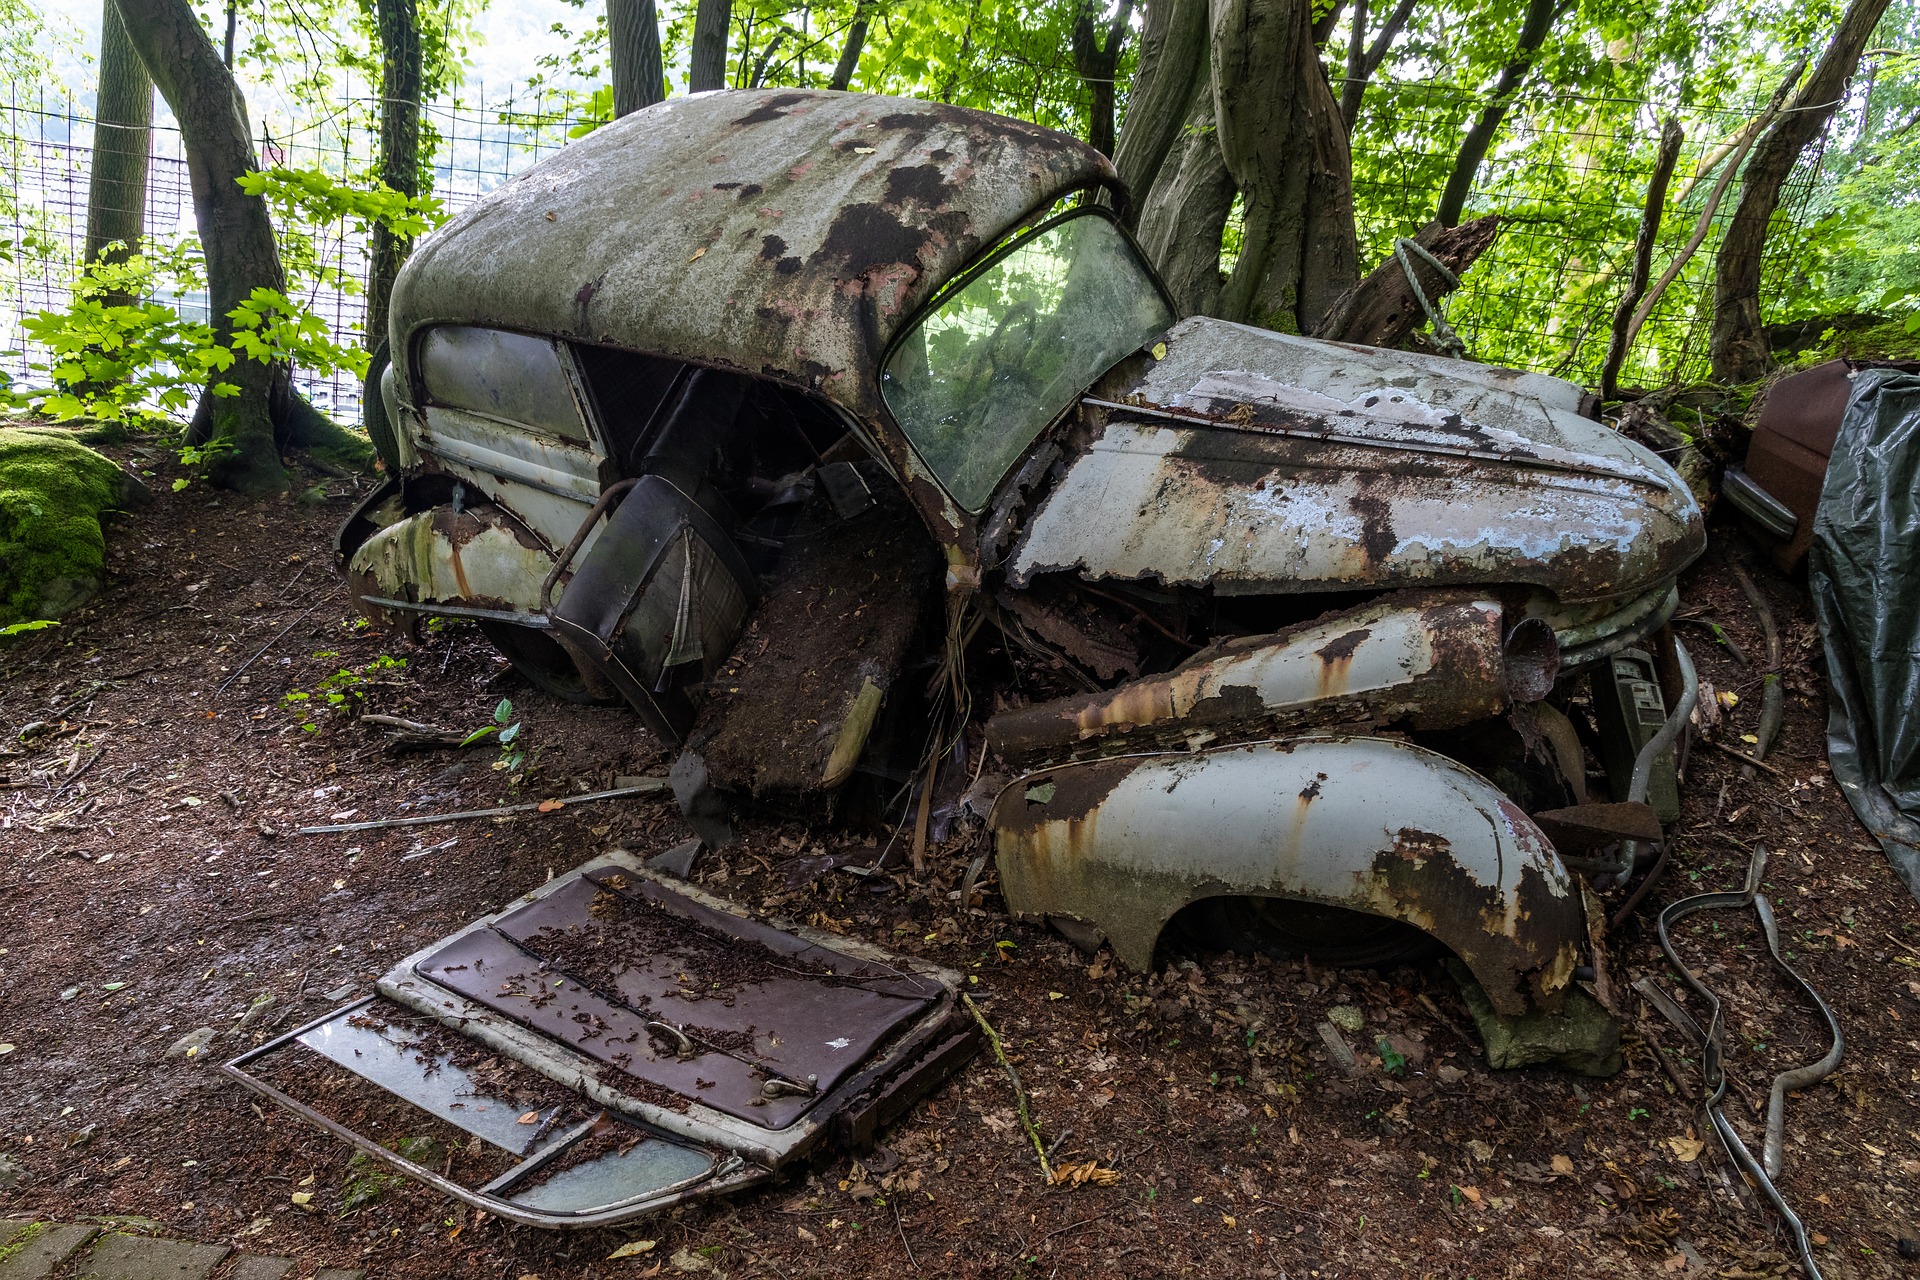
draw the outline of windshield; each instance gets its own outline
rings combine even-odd
[[[905,434],[957,502],[976,513],[1039,433],[1101,374],[1172,324],[1175,317],[1123,233],[1103,215],[1091,211],[1053,225],[1028,239],[944,301],[894,350],[881,374],[882,396]]]

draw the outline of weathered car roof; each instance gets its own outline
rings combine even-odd
[[[397,281],[391,333],[403,339],[425,324],[452,322],[520,329],[724,366],[811,387],[869,420],[880,411],[876,372],[883,347],[939,286],[1038,207],[1069,190],[1118,181],[1104,156],[1064,134],[988,113],[909,99],[819,91],[747,90],[677,97],[617,121],[566,147],[465,211],[422,243]],[[396,340],[397,373],[408,374],[408,341]]]

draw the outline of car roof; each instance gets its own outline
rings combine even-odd
[[[396,284],[391,329],[398,375],[407,375],[412,337],[423,325],[465,323],[535,332],[731,368],[813,389],[870,422],[881,414],[876,369],[886,345],[938,287],[1037,210],[1075,189],[1119,183],[1105,156],[1065,134],[1008,118],[934,102],[827,91],[743,90],[680,96],[620,119],[567,146],[466,210],[420,243]]]

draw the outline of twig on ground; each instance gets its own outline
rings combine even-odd
[[[1743,762],[1768,773],[1783,780],[1792,781],[1792,776],[1775,766],[1736,749],[1712,738],[1701,739],[1708,745]]]
[[[230,674],[216,689],[216,696],[224,691],[256,661],[273,647],[296,626],[325,602],[324,599],[314,603],[305,610]]]
[[[91,757],[83,764],[76,768],[74,772],[48,797],[49,801],[56,799],[76,782],[104,756],[105,750],[103,745],[97,748]]]
[[[1054,1230],[1032,1242],[1035,1247],[1057,1236],[1086,1226],[1111,1216],[1111,1213],[1102,1213]]]
[[[1035,1150],[1045,1179],[1048,1184],[1053,1183],[1053,1173],[1039,1129],[1031,1117],[1026,1094],[1016,1070],[1006,1057],[1001,1039],[970,996],[963,992],[961,996],[963,1003],[987,1037],[994,1056],[1009,1076],[1015,1097],[1018,1117]]]
[[[900,1240],[905,1251],[911,1268],[918,1272],[918,1264],[905,1234],[903,1223],[895,1197],[889,1196],[888,1205],[892,1210]]]
[[[596,801],[664,792],[670,788],[666,778],[647,778],[639,785],[479,810],[297,828],[292,835],[336,834],[378,829],[427,825],[444,822],[490,817],[537,810],[552,803],[562,807]]]

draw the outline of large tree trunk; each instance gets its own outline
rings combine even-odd
[[[726,86],[726,70],[731,14],[731,0],[699,0],[697,8],[689,58],[690,88],[692,92],[720,89]]]
[[[664,100],[664,74],[655,0],[607,0],[606,7],[609,31],[615,115],[621,117]]]
[[[99,86],[86,222],[85,257],[88,262],[110,257],[116,261],[138,250],[144,224],[154,85],[127,34],[113,0],[105,0],[99,64]],[[130,303],[131,297],[112,294],[105,299],[110,305]],[[109,251],[108,246],[118,242],[123,248]]]
[[[285,279],[264,198],[243,193],[237,180],[255,167],[245,100],[187,0],[117,0],[119,11],[134,46],[179,123],[187,158],[197,226],[205,259],[212,327],[217,340],[226,345],[232,338],[231,312],[258,287],[284,293]],[[269,398],[279,369],[242,357],[220,379],[238,389],[233,396],[203,395],[197,418],[207,439],[223,445],[208,465],[214,483],[252,495],[280,490],[289,482],[279,457],[282,444],[302,444],[363,462],[371,456],[365,444],[314,413],[282,412],[287,431],[278,433]]]
[[[1140,208],[1137,236],[1170,290],[1182,314],[1217,314],[1222,286],[1220,260],[1223,234],[1236,190],[1218,144],[1211,81],[1202,62],[1200,75],[1190,87],[1186,113],[1178,118],[1186,127],[1172,130],[1172,146],[1158,169],[1158,179]]]
[[[1464,137],[1451,174],[1440,199],[1434,219],[1444,228],[1457,226],[1474,180],[1495,135],[1554,22],[1568,0],[1529,0],[1513,58],[1501,71],[1486,107]]]
[[[1088,143],[1104,155],[1111,156],[1115,148],[1115,82],[1120,56],[1133,6],[1133,0],[1122,0],[1115,16],[1106,24],[1103,44],[1099,39],[1101,32],[1096,21],[1098,0],[1083,0],[1072,34],[1072,50],[1077,73],[1091,93]]]
[[[1222,317],[1295,333],[1313,332],[1336,298],[1356,282],[1358,266],[1347,134],[1313,42],[1311,0],[1213,0],[1211,64],[1220,149],[1243,197],[1245,219],[1240,256],[1222,292],[1219,308]]]
[[[419,195],[420,100],[423,76],[422,51],[415,0],[376,0],[376,23],[382,59],[381,101],[378,176],[387,187],[411,197]],[[387,338],[389,305],[394,282],[412,247],[412,240],[398,236],[386,226],[376,223],[371,233],[367,315],[363,342],[371,351]]]
[[[868,31],[869,17],[867,8],[863,5],[856,8],[855,15],[849,27],[846,41],[829,83],[829,89],[843,92],[849,88],[855,75]]]
[[[1759,310],[1762,257],[1769,224],[1778,204],[1779,194],[1806,144],[1821,134],[1841,100],[1871,34],[1888,6],[1889,0],[1852,0],[1824,54],[1790,106],[1755,147],[1745,170],[1742,195],[1722,241],[1716,268],[1711,349],[1712,376],[1724,384],[1744,383],[1763,375],[1771,363]]]
[[[1326,340],[1385,347],[1401,347],[1427,317],[1397,255],[1390,253],[1381,265],[1337,300],[1312,335]],[[1408,255],[1422,292],[1433,305],[1456,287],[1455,282],[1496,239],[1500,220],[1497,215],[1488,215],[1448,230],[1431,223],[1414,238],[1454,274],[1451,281],[1417,253]]]
[[[1207,84],[1209,21],[1208,0],[1146,0],[1146,13],[1137,66],[1129,88],[1125,117],[1112,159],[1131,197],[1128,224],[1138,226],[1146,208],[1155,198],[1155,187],[1192,111],[1196,84]],[[1206,94],[1208,145],[1218,150],[1212,139],[1211,92]]]

